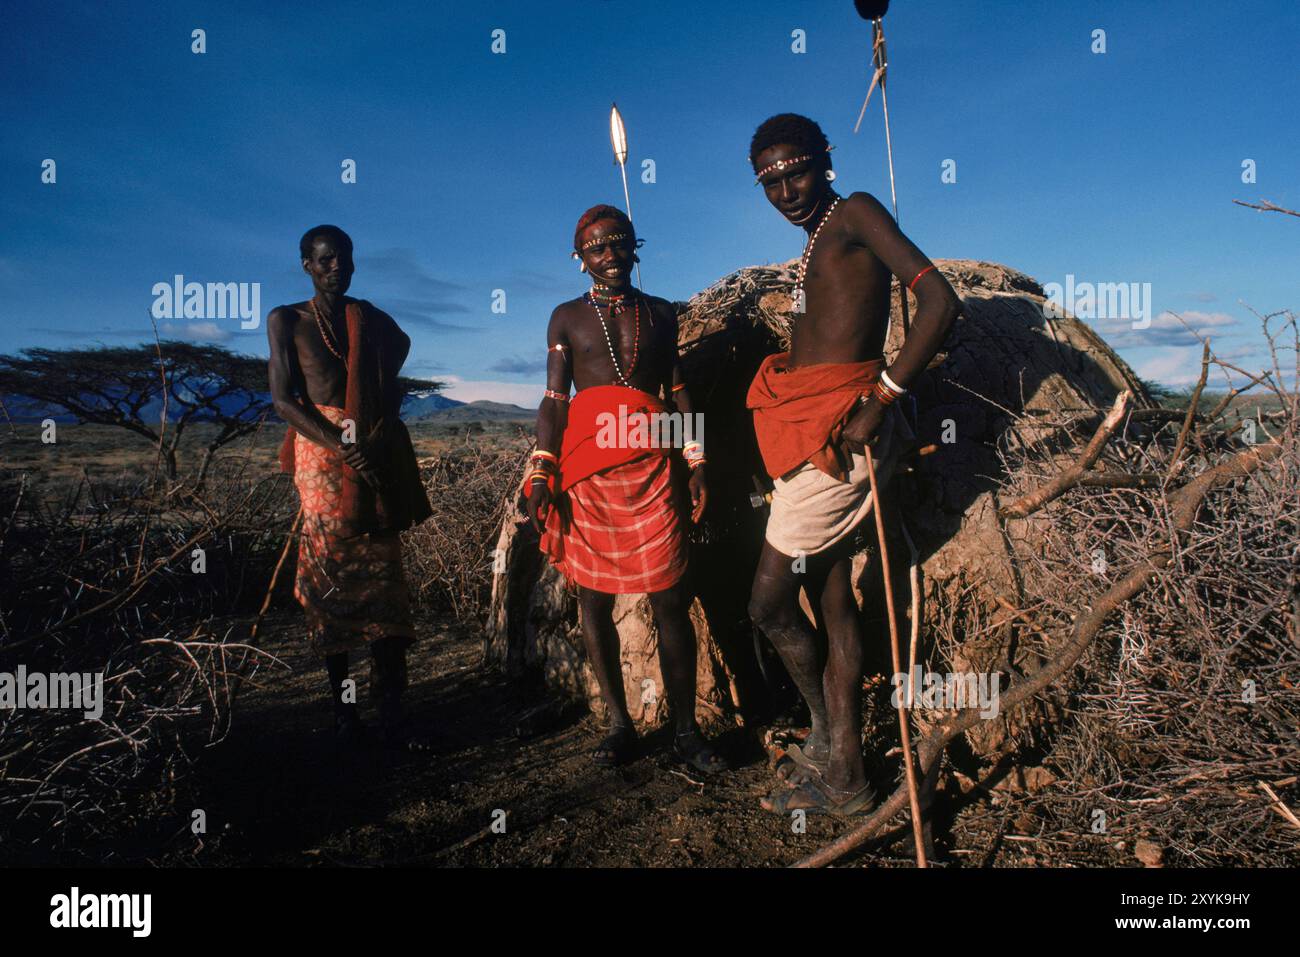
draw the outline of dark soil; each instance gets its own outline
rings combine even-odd
[[[755,733],[737,730],[723,736],[721,745],[738,769],[707,778],[672,758],[666,735],[644,738],[641,757],[620,769],[596,768],[589,757],[602,731],[598,720],[580,706],[555,716],[551,726],[524,740],[516,735],[519,719],[542,699],[531,700],[479,664],[479,642],[460,631],[438,629],[412,652],[409,709],[414,722],[434,739],[435,756],[385,757],[378,746],[342,750],[334,739],[323,671],[290,640],[292,621],[287,617],[266,648],[290,667],[259,673],[258,688],[241,693],[230,735],[200,758],[193,805],[206,811],[208,834],[193,837],[187,830],[157,863],[216,865],[629,866],[778,866],[790,864],[849,829],[845,822],[810,816],[805,833],[796,835],[790,819],[761,810],[758,799],[775,784]],[[356,674],[363,714],[375,720],[366,697],[368,667]],[[505,833],[493,831],[493,811],[505,811]],[[891,847],[898,856],[874,861],[906,861],[907,842]]]

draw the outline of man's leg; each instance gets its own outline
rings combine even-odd
[[[659,632],[659,659],[667,696],[673,714],[676,751],[692,766],[707,773],[726,769],[726,761],[715,752],[700,732],[695,719],[697,647],[694,631],[689,619],[688,597],[683,580],[672,587],[648,596]]]
[[[343,652],[325,656],[325,664],[331,691],[336,732],[341,736],[355,736],[361,731],[362,725],[356,703],[343,701],[344,683],[348,677],[349,664],[347,652]]]
[[[840,556],[829,569],[818,597],[820,613],[828,635],[828,657],[823,684],[830,736],[830,761],[824,781],[837,791],[855,793],[867,785],[861,743],[862,678],[864,662],[864,640],[860,613],[851,585],[851,559]]]
[[[604,765],[620,764],[627,760],[635,743],[635,733],[631,717],[628,712],[621,668],[619,639],[613,620],[613,607],[616,596],[581,587],[579,597],[580,621],[588,660],[594,672],[610,717],[611,731],[600,743],[592,755],[596,763]]]
[[[431,740],[413,730],[407,719],[402,698],[408,684],[407,663],[407,652],[410,641],[404,637],[390,636],[375,640],[371,645],[373,666],[372,677],[372,700],[377,702],[384,742],[388,746],[402,751],[423,752],[432,750]]]
[[[808,585],[810,597],[818,591],[821,582],[812,580],[809,571],[795,572],[793,558],[778,551],[765,541],[754,580],[749,607],[750,618],[776,649],[808,706],[811,717],[811,731],[804,750],[810,759],[823,765],[828,756],[830,739],[823,682],[824,664],[815,634],[799,606],[798,591],[801,586]]]

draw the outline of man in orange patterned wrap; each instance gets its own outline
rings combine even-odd
[[[409,435],[398,417],[402,396],[397,377],[411,343],[390,316],[366,302],[346,297],[354,269],[351,238],[336,226],[319,226],[305,234],[299,246],[303,268],[312,278],[316,294],[308,301],[273,309],[268,318],[270,388],[277,413],[290,425],[280,453],[281,469],[292,474],[301,499],[303,521],[294,594],[306,611],[310,648],[325,659],[334,701],[336,730],[343,739],[360,740],[364,731],[355,704],[346,693],[349,652],[369,650],[373,659],[372,693],[378,703],[385,742],[399,748],[423,749],[424,742],[410,734],[402,713],[401,694],[406,684],[406,653],[415,636],[401,560],[399,533],[431,515]]]
[[[631,221],[618,208],[601,205],[582,215],[574,235],[574,255],[594,282],[589,292],[554,309],[548,328],[548,388],[539,410],[537,447],[525,484],[529,514],[541,537],[541,547],[578,592],[584,644],[610,716],[611,729],[592,754],[596,763],[611,767],[632,758],[637,739],[627,707],[613,607],[615,594],[648,594],[659,632],[659,656],[674,724],[676,753],[693,767],[708,774],[727,766],[700,731],[695,720],[696,640],[688,614],[690,598],[684,586],[688,549],[672,458],[680,451],[690,472],[691,521],[699,521],[707,500],[702,437],[689,434],[682,448],[656,447],[650,416],[672,410],[691,421],[691,403],[677,366],[677,321],[669,302],[640,293],[629,283],[637,244]]]

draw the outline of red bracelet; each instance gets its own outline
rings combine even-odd
[[[873,394],[877,401],[884,406],[888,406],[894,403],[898,399],[900,394],[890,391],[878,378],[873,385]]]
[[[916,283],[921,277],[930,271],[934,270],[936,267],[932,264],[924,269],[916,275],[909,285],[908,287],[909,291],[913,290]]]

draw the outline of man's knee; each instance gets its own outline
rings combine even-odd
[[[757,591],[751,596],[748,606],[748,614],[754,625],[766,633],[783,630],[792,624],[792,618],[788,604],[782,597]]]
[[[648,596],[651,607],[656,617],[681,615],[686,609],[686,603],[682,588],[674,587],[658,592],[652,593]]]
[[[594,615],[604,615],[611,614],[616,596],[583,588],[580,593],[579,602],[583,612]]]

